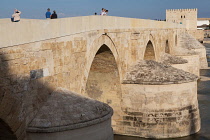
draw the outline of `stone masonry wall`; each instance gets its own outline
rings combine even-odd
[[[85,60],[84,54],[80,48],[85,49],[86,44],[86,40],[79,40],[78,41],[76,37],[75,40],[67,42],[65,45],[64,42],[57,42],[54,40],[44,42],[32,43],[18,46],[14,47],[4,48],[0,50],[1,56],[1,65],[0,67],[2,72],[1,75],[1,97],[0,118],[6,122],[15,134],[18,139],[23,139],[25,136],[25,130],[28,124],[33,118],[36,114],[39,109],[46,101],[51,93],[58,87],[63,87],[68,89],[72,88],[75,92],[79,86],[81,82],[76,79],[82,79],[82,75],[78,73],[73,73],[77,70],[73,68],[79,63],[77,68],[81,70],[84,65]],[[71,43],[74,43],[75,48],[74,50]]]
[[[135,84],[127,85],[129,84],[122,85],[123,93],[123,104],[122,108],[125,113],[121,116],[121,120],[117,121],[117,125],[115,131],[115,133],[119,134],[137,136],[151,138],[158,138],[181,137],[186,136],[194,133],[200,131],[200,119],[198,107],[197,96],[197,81],[194,82],[181,84],[163,85],[139,85]]]
[[[155,50],[156,60],[160,60],[161,56],[165,50],[165,43],[168,39],[170,48],[173,53],[175,41],[174,41],[176,34],[183,31],[182,29],[178,30],[169,29],[165,30],[138,29],[121,29],[119,30],[100,30],[88,32],[41,41],[28,43],[4,48],[0,48],[0,63],[1,63],[0,67],[1,71],[0,76],[1,80],[0,85],[0,117],[8,126],[18,139],[22,140],[25,136],[25,129],[52,92],[58,87],[62,87],[72,91],[85,95],[85,91],[90,69],[96,53],[101,46],[105,44],[109,47],[115,59],[119,73],[119,79],[121,80],[130,65],[134,63],[138,60],[143,60],[147,42],[151,41]],[[112,103],[117,105],[118,101],[113,100]]]

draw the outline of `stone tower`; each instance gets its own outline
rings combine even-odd
[[[172,22],[182,24],[187,26],[185,27],[189,30],[196,30],[197,28],[197,16],[198,10],[196,9],[170,9],[166,10],[166,21],[168,22]]]

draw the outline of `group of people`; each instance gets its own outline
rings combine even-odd
[[[108,15],[108,10],[103,8],[102,9],[101,14],[100,15],[104,16]]]
[[[14,13],[12,16],[11,21],[14,22],[19,22],[20,20],[21,11],[20,11],[16,9],[15,8]],[[50,9],[51,8],[48,8],[46,14],[45,12],[46,19],[54,19],[58,18],[58,17],[55,10],[54,9],[53,14],[51,14]],[[108,15],[108,10],[103,8],[102,9],[101,14],[100,15],[104,16]],[[94,14],[97,15],[97,13]]]
[[[45,13],[46,19],[56,19],[57,17],[56,11],[54,9],[53,14],[51,14],[50,9],[51,8],[48,8],[46,14]]]
[[[19,22],[20,20],[21,11],[20,11],[16,9],[14,10],[14,14],[12,14],[11,21],[14,22]],[[46,14],[45,13],[46,19],[56,19],[58,17],[55,10],[54,10],[52,15],[50,11],[50,10],[48,7]]]

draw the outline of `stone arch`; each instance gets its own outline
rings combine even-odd
[[[1,118],[0,120],[0,139],[5,140],[3,139],[8,140],[17,140],[17,138],[13,132],[12,131],[8,124],[6,124]]]
[[[116,60],[114,54],[111,49],[107,44],[103,44],[101,45],[100,45],[98,50],[95,54],[90,68],[86,84],[85,91],[85,95],[89,97],[108,104],[113,108],[114,112],[114,114],[111,121],[115,121],[119,115],[121,111],[121,105],[120,107],[122,95],[121,88],[120,76]]]
[[[166,44],[165,49],[165,53],[171,54],[170,53],[169,41],[167,40],[166,39],[166,43],[165,46]]]
[[[150,39],[147,44],[144,52],[144,60],[154,60],[155,62],[156,58],[155,50],[153,38],[150,34]]]
[[[94,41],[91,45],[90,48],[87,53],[86,70],[86,76],[88,76],[87,74],[89,73],[91,66],[96,54],[101,47],[103,45],[104,45],[108,46],[111,51],[113,54],[117,64],[120,64],[119,63],[119,57],[118,52],[115,46],[115,44],[111,38],[107,35],[102,35],[100,36],[96,39]],[[119,72],[122,70],[120,68],[119,65],[118,66]]]

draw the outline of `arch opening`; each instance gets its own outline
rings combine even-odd
[[[119,111],[121,111],[121,105],[120,107],[121,101],[121,91],[120,78],[118,69],[116,61],[113,54],[107,45],[103,44],[100,48],[96,54],[91,66],[88,77],[85,90],[85,94],[89,97],[108,104],[113,108],[114,112],[114,114],[112,118],[112,121],[116,120],[116,117],[120,115],[118,115]]]
[[[168,40],[166,40],[165,53],[171,54],[170,53],[169,43]]]
[[[153,45],[151,41],[150,40],[147,44],[144,56],[144,60],[154,60],[155,62],[155,53]]]
[[[0,120],[0,140],[17,140],[17,139],[15,135],[7,124],[1,119]]]

